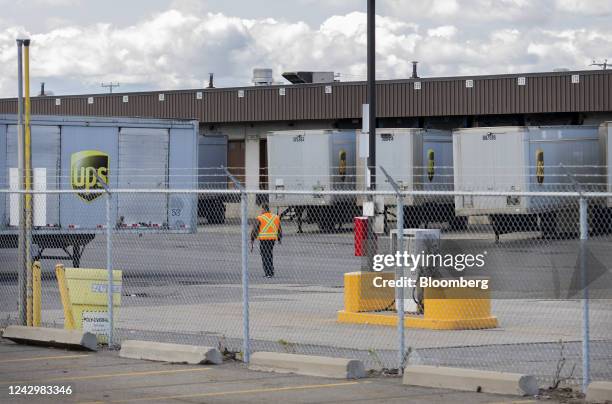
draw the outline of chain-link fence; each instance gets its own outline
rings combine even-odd
[[[80,192],[74,191],[40,191],[33,198],[59,200],[57,226],[34,226],[31,232],[33,259],[42,261],[42,325],[63,327],[65,319],[55,272],[56,262],[68,267],[121,271],[120,305],[114,306],[113,340],[138,339],[215,346],[248,360],[248,351],[273,351],[360,358],[368,367],[389,372],[411,363],[530,373],[550,385],[560,380],[572,383],[612,378],[612,248],[611,194],[573,191],[520,192],[464,191],[405,191],[400,186],[383,191],[317,190],[312,191],[185,190],[120,190]],[[13,217],[0,231],[0,318],[3,323],[20,323],[18,231]],[[257,240],[258,217],[266,205],[280,220],[282,233],[272,250]],[[105,297],[108,291],[107,276],[97,277],[86,286]],[[8,207],[19,192],[2,189],[2,199]],[[417,285],[400,286],[388,283],[406,278],[416,279]],[[455,293],[463,281],[482,281],[467,285],[468,295]],[[86,210],[73,207],[71,200],[86,200]],[[272,251],[274,276],[267,260]],[[399,316],[407,327],[397,327]],[[420,286],[420,277],[430,282]]]

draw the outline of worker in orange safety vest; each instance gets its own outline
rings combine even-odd
[[[251,234],[251,251],[253,250],[253,246],[255,239],[258,239],[260,243],[260,250],[264,272],[266,278],[272,278],[274,275],[273,251],[276,241],[281,245],[282,233],[280,219],[278,215],[271,213],[268,204],[264,203],[262,206],[262,210],[261,215],[257,216],[257,220],[254,224]]]

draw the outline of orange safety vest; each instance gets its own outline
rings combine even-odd
[[[259,222],[259,227],[258,240],[278,240],[278,235],[280,227],[280,218],[276,215],[268,212],[258,216],[257,219]]]

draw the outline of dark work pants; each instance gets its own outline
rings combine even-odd
[[[273,250],[275,242],[275,240],[260,240],[260,250],[264,272],[266,276],[274,276],[273,254]]]

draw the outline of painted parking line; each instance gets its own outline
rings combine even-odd
[[[9,363],[23,362],[43,360],[50,360],[71,359],[82,358],[90,356],[86,354],[75,355],[53,356],[46,356],[26,358],[11,359],[5,360],[0,360],[0,364]]]
[[[158,396],[142,397],[124,400],[110,401],[112,403],[124,403],[128,402],[153,401],[194,398],[227,396],[248,394],[281,392],[320,389],[352,386],[360,384],[369,384],[369,381],[360,382],[354,381],[356,382],[347,382],[323,384],[308,385],[271,388],[265,388],[242,390],[236,390],[217,392],[191,394],[167,396]]]
[[[147,376],[164,375],[180,373],[197,372],[210,370],[210,368],[195,368],[191,369],[181,369],[157,371],[126,372],[122,373],[94,374],[96,375],[58,377],[40,380],[33,380],[31,379],[23,381],[2,381],[0,384],[20,384],[27,383],[31,384],[36,383],[54,382],[65,381],[72,381],[89,380],[122,377],[138,377]]]

